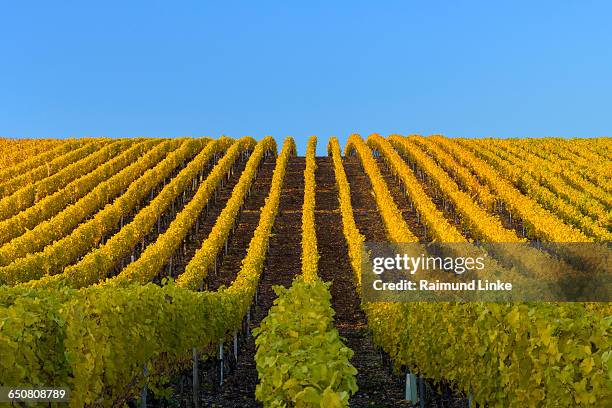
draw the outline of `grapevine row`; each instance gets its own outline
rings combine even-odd
[[[221,184],[224,177],[229,175],[236,160],[246,151],[253,150],[243,174],[248,171],[254,171],[265,153],[262,147],[253,149],[255,142],[252,138],[243,138],[233,143],[224,156],[212,170],[208,176],[200,186],[194,196],[190,201],[176,217],[165,232],[159,236],[155,242],[149,245],[141,255],[139,259],[129,265],[115,278],[111,279],[108,283],[145,283],[153,279],[170,260],[195,225],[202,211]],[[154,222],[154,217],[149,219]]]
[[[82,198],[101,183],[113,176],[140,157],[144,153],[160,142],[158,139],[137,144],[95,170],[72,182],[60,190],[58,186],[47,185],[49,189],[56,188],[56,192],[45,197],[33,205],[10,218],[0,221],[0,244],[4,244],[32,229],[42,222],[51,218],[59,213],[72,203]]]
[[[277,159],[269,193],[264,206],[261,211],[258,225],[249,244],[246,255],[242,262],[242,266],[231,286],[222,293],[235,299],[235,313],[230,318],[227,326],[228,330],[238,328],[242,319],[246,314],[252,302],[263,269],[263,265],[268,248],[270,236],[278,211],[282,188],[288,162],[291,156],[297,154],[293,138],[286,138],[281,153]]]
[[[354,152],[359,158],[367,175],[370,179],[379,212],[384,215],[385,227],[388,234],[395,242],[404,242],[417,241],[417,239],[409,229],[404,221],[401,212],[394,201],[377,165],[368,148],[359,135],[354,134],[349,137],[345,150],[345,155],[350,155]]]
[[[95,249],[104,236],[119,224],[123,224],[124,216],[137,207],[147,194],[169,176],[174,170],[200,150],[203,144],[209,143],[205,138],[185,142],[154,167],[148,170],[137,180],[130,182],[128,189],[110,204],[94,215],[92,219],[80,224],[68,235],[48,246],[44,250],[19,259],[6,267],[0,268],[0,272],[10,276],[16,275],[19,270],[24,271],[18,280],[30,287],[54,287],[60,284],[72,287],[80,287],[86,284],[92,284],[105,275],[107,265],[101,251],[107,247],[108,242]],[[123,227],[111,240],[121,233],[125,238],[125,232]],[[76,264],[71,264],[82,257]]]
[[[339,144],[337,138],[333,137],[329,139],[328,148],[328,155],[332,157],[334,168],[335,181],[338,188],[338,192],[339,206],[342,218],[344,236],[347,242],[348,250],[350,261],[354,274],[354,278],[357,288],[357,293],[361,293],[361,288],[362,248],[365,238],[360,232],[355,222],[351,200],[350,187],[342,162]]]
[[[121,152],[128,146],[134,143],[128,139],[108,144],[95,152],[84,157],[77,161],[68,165],[54,174],[37,181],[32,181],[0,200],[0,219],[4,220],[9,218],[30,207],[47,196],[65,187],[74,180],[96,169],[110,160]]]
[[[315,225],[315,196],[316,192],[315,177],[316,163],[315,161],[317,137],[311,137],[308,143],[306,153],[306,167],[304,173],[304,200],[302,210],[302,275],[305,282],[311,282],[318,279],[317,273],[319,256],[317,246],[317,241]]]
[[[109,144],[109,140],[101,140],[85,144],[80,148],[71,151],[53,160],[23,174],[19,175],[1,183],[0,184],[0,197],[6,197],[14,193],[23,187],[54,175],[68,166],[80,160],[97,151],[104,146]],[[2,208],[1,217],[6,219],[6,215],[4,214],[5,208]]]
[[[542,187],[541,183],[542,177],[532,177],[528,171],[518,171],[514,164],[504,161],[502,153],[499,158],[492,150],[485,148],[478,148],[471,144],[459,141],[458,143],[472,150],[474,154],[480,157],[488,163],[498,169],[500,174],[504,174],[506,179],[526,191],[527,195],[537,201],[541,206],[550,211],[555,213],[568,224],[578,228],[589,236],[601,241],[610,240],[612,235],[603,228],[592,218],[580,212],[575,203],[568,203],[564,198],[573,194],[562,187],[551,182]],[[523,168],[529,170],[528,165]]]
[[[531,199],[521,194],[515,187],[505,180],[489,165],[449,140],[438,136],[432,136],[431,139],[449,153],[454,155],[460,163],[470,169],[488,184],[491,189],[495,192],[508,208],[511,214],[516,214],[523,221],[528,236],[535,236],[544,241],[555,242],[588,242],[593,241],[578,230],[562,222]]]
[[[172,140],[163,143],[149,152],[140,159],[94,189],[91,193],[67,208],[55,217],[0,248],[0,255],[5,259],[12,259],[12,263],[0,268],[0,282],[23,282],[43,276],[56,274],[86,252],[103,238],[104,234],[119,223],[125,212],[136,206],[154,186],[170,174],[173,169],[195,154],[201,145],[201,141],[187,141]],[[85,223],[79,222],[99,208],[104,208]],[[121,195],[112,204],[107,205],[108,201],[117,195]],[[162,160],[167,153],[168,157]],[[37,250],[44,247],[42,251]]]
[[[302,212],[302,273],[288,289],[281,287],[275,289],[278,297],[259,327],[253,331],[257,349],[255,360],[260,381],[256,389],[256,398],[267,407],[285,406],[314,406],[335,407],[348,406],[349,395],[357,391],[355,376],[356,370],[350,363],[353,352],[343,344],[338,332],[333,325],[333,311],[330,300],[329,285],[321,281],[317,274],[318,255],[315,225],[315,168],[316,137],[311,137],[308,142],[306,154],[306,168],[304,172],[304,200]]]
[[[407,165],[389,143],[385,138],[375,134],[368,137],[368,144],[372,147],[381,152],[385,161],[390,167],[394,175],[397,175],[400,179],[421,220],[432,234],[435,240],[441,242],[466,242],[466,240],[453,225],[449,223],[441,212],[436,207],[422,187],[412,170]]]
[[[54,140],[46,140],[10,141],[3,139],[4,143],[12,143],[10,147],[3,147],[0,151],[1,158],[3,163],[15,163],[7,166],[0,166],[0,180],[8,180],[19,175],[26,173],[35,168],[45,164],[66,153],[79,147],[86,143],[90,143],[94,139],[83,139],[62,141]],[[25,158],[25,160],[17,162],[20,158]]]
[[[349,407],[349,396],[357,391],[355,376],[358,370],[349,362],[354,352],[344,344],[333,324],[334,311],[331,306],[329,285],[318,279],[308,282],[298,277],[289,288],[278,286],[275,290],[278,296],[268,314],[259,327],[252,332],[256,339],[257,352],[255,358],[260,381],[256,389],[256,398],[267,407],[292,406],[317,407]]]
[[[237,216],[247,198],[252,184],[256,176],[259,165],[266,151],[276,151],[276,143],[272,137],[267,137],[258,143],[249,161],[225,206],[217,218],[211,231],[186,267],[184,272],[177,280],[178,286],[193,289],[200,288],[210,269],[212,269],[219,253],[225,244],[236,222]]]

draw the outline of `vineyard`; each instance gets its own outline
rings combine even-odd
[[[317,138],[310,138],[304,156],[298,156],[294,140],[239,138],[0,140],[0,387],[69,387],[71,407],[95,406],[338,407],[597,407],[612,406],[612,308],[609,302],[464,302],[370,302],[362,300],[363,242],[416,243],[534,243],[528,257],[552,271],[563,261],[540,249],[537,243],[610,243],[612,239],[612,139],[463,139],[373,134],[366,138],[352,134],[343,149],[336,138],[329,138],[326,157],[316,156]],[[501,250],[490,255],[500,263],[520,264],[525,259]]]

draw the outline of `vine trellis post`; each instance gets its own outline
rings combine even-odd
[[[194,407],[197,408],[200,406],[199,401],[199,383],[198,360],[198,352],[195,346],[192,350],[192,359],[193,363],[192,372],[192,395]]]
[[[143,369],[144,382],[143,386],[141,390],[140,401],[140,408],[146,408],[147,406],[148,381],[148,368],[146,363],[145,362]]]

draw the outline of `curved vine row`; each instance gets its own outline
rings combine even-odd
[[[71,139],[62,141],[54,140],[38,141],[40,140],[16,141],[12,141],[14,144],[13,149],[7,150],[5,146],[0,152],[1,156],[11,156],[4,161],[13,161],[16,156],[28,157],[24,160],[0,169],[0,180],[7,180],[28,172],[35,168],[45,164],[66,153],[78,148],[84,144],[93,142],[95,139]],[[15,154],[18,150],[21,154]]]
[[[7,197],[29,184],[35,183],[40,180],[53,176],[58,172],[65,169],[68,166],[77,162],[95,152],[109,143],[109,139],[88,143],[77,149],[69,152],[24,174],[12,178],[4,182],[0,183],[0,197]],[[6,205],[0,205],[0,217],[5,218],[13,214],[6,214],[7,209]]]
[[[135,180],[160,161],[168,154],[185,142],[181,140],[171,140],[161,144],[143,156],[138,160],[96,187],[87,195],[75,203],[67,207],[54,217],[39,224],[34,228],[0,248],[0,264],[5,266],[18,259],[22,259],[26,262],[47,245],[66,236],[86,218],[105,206],[109,201],[122,194],[130,185]],[[39,269],[40,265],[28,270],[35,273],[46,273],[48,268]],[[185,147],[180,151],[186,156],[193,153],[193,145],[192,148]],[[11,270],[19,271],[20,267],[16,265],[11,266]],[[14,273],[10,273],[6,276],[16,277]],[[4,275],[5,268],[0,268]]]
[[[120,140],[106,145],[94,152],[66,166],[55,173],[38,181],[31,180],[20,188],[6,197],[0,199],[0,219],[4,220],[13,216],[35,204],[45,197],[65,187],[74,180],[94,170],[110,160],[126,148],[134,142],[130,140]]]
[[[387,140],[380,136],[375,134],[368,137],[368,144],[382,153],[385,160],[390,166],[393,173],[399,177],[405,188],[415,208],[421,215],[422,221],[432,233],[435,240],[441,242],[466,242],[466,240],[456,228],[448,222],[444,216],[435,206],[421,186],[418,180],[412,171],[392,147]]]
[[[68,184],[54,193],[43,198],[39,201],[10,218],[0,221],[0,244],[5,244],[32,229],[42,222],[50,219],[62,211],[68,206],[85,196],[101,183],[113,176],[140,157],[144,153],[160,142],[159,140],[153,140],[135,145],[93,171]]]
[[[254,149],[255,141],[251,138],[243,138],[233,143],[224,156],[213,169],[209,175],[201,185],[192,199],[175,218],[165,232],[159,236],[155,242],[146,247],[140,258],[126,267],[114,278],[106,283],[113,284],[138,283],[145,284],[155,277],[181,245],[189,232],[195,224],[198,217],[220,184],[222,179],[230,172],[233,165],[242,152]],[[264,152],[261,148],[255,148],[243,173],[257,168]]]
[[[0,269],[0,274],[6,276],[20,276],[17,278],[13,277],[11,281],[23,282],[30,287],[56,287],[60,285],[80,287],[80,283],[94,284],[97,280],[93,277],[97,277],[106,272],[101,258],[96,256],[105,245],[95,248],[106,234],[122,222],[124,216],[138,206],[141,201],[175,169],[195,154],[207,143],[206,138],[194,141],[189,141],[184,143],[153,168],[148,170],[140,177],[129,185],[128,190],[97,213],[89,220],[79,225],[69,234],[46,247],[40,252],[34,253],[18,259],[11,264]],[[92,258],[98,262],[92,263]],[[83,256],[77,263],[73,263]],[[23,272],[18,275],[18,270]]]
[[[369,177],[379,211],[386,216],[383,218],[388,235],[393,238],[395,242],[416,242],[417,239],[407,226],[402,216],[401,212],[394,201],[388,188],[380,172],[376,163],[372,157],[370,150],[359,135],[354,134],[349,137],[345,150],[345,155],[349,155],[354,151],[359,158],[367,175]]]
[[[272,137],[266,137],[257,144],[246,167],[243,171],[226,205],[218,216],[212,229],[209,234],[186,267],[184,273],[178,277],[177,282],[179,286],[193,289],[201,287],[203,281],[214,264],[231,231],[235,224],[237,215],[246,199],[252,183],[255,178],[259,164],[266,151],[276,151],[276,143]]]
[[[460,141],[458,143],[470,149],[474,149],[474,153],[490,164],[494,166],[509,180],[517,186],[521,187],[526,191],[528,195],[538,202],[544,208],[555,213],[568,224],[578,228],[586,234],[598,240],[608,241],[612,239],[612,234],[607,231],[603,228],[592,218],[582,213],[574,203],[569,203],[559,196],[560,193],[566,196],[570,193],[565,190],[562,185],[554,185],[552,179],[543,187],[540,181],[542,177],[535,178],[530,175],[528,171],[524,171],[530,166],[524,166],[521,172],[509,162],[505,161],[503,153],[500,153],[501,156],[497,157],[493,151],[485,147],[474,147],[473,142],[467,145]]]
[[[469,168],[482,178],[508,207],[511,212],[519,216],[524,221],[528,236],[536,236],[544,241],[557,242],[589,242],[593,241],[577,229],[564,223],[529,198],[522,195],[516,188],[506,181],[492,168],[486,163],[449,140],[439,136],[432,136],[431,139],[455,156],[461,163]]]

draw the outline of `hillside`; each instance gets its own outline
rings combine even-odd
[[[297,156],[293,139],[262,138],[100,139],[45,140],[43,144],[0,139],[0,384],[11,387],[70,387],[70,406],[194,406],[279,406],[284,403],[306,406],[419,406],[443,407],[475,406],[604,406],[612,400],[610,302],[498,302],[362,302],[363,242],[418,243],[438,242],[471,244],[500,242],[533,245],[533,256],[546,262],[570,262],[540,249],[540,243],[584,243],[609,247],[612,235],[612,139],[450,139],[442,136],[351,136],[343,152],[335,137],[325,141],[329,156],[315,157],[317,138],[311,138],[305,156]],[[406,400],[406,379],[415,380],[411,403]],[[501,263],[509,261],[498,253],[490,255]]]

